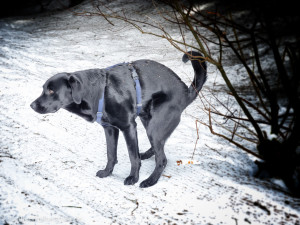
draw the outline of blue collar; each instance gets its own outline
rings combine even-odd
[[[141,86],[140,84],[138,75],[133,65],[129,63],[126,65],[128,65],[131,72],[131,75],[133,79],[135,82],[136,91],[137,103],[137,117],[140,114],[142,106],[142,99]],[[111,126],[111,124],[102,121],[103,111],[104,104],[105,86],[104,88],[101,99],[99,101],[97,115],[96,122],[105,127],[106,126]],[[107,70],[116,66],[124,64],[125,63],[120,63],[106,68],[106,70]]]

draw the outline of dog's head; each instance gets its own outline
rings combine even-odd
[[[64,107],[73,103],[80,104],[82,100],[82,81],[78,75],[74,74],[60,73],[55,75],[45,82],[41,96],[31,103],[30,107],[37,112],[43,114],[49,113],[53,113]]]

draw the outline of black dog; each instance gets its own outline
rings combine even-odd
[[[164,146],[167,139],[178,125],[180,121],[181,114],[186,107],[196,98],[206,79],[206,64],[200,54],[196,52],[189,52],[183,56],[182,61],[187,62],[190,58],[196,75],[190,87],[186,86],[174,72],[165,66],[154,61],[148,60],[140,60],[129,63],[120,64],[106,69],[94,69],[69,73],[60,73],[53,76],[43,85],[43,94],[30,105],[37,112],[42,114],[55,112],[61,108],[65,109],[82,117],[88,121],[93,122],[97,120],[97,112],[100,100],[104,94],[103,115],[100,120],[109,126],[104,126],[107,144],[107,155],[108,161],[105,169],[97,172],[97,176],[102,178],[110,175],[117,161],[117,144],[120,129],[125,137],[129,154],[131,165],[131,171],[129,176],[125,179],[124,184],[129,185],[135,184],[139,178],[139,170],[141,165],[141,161],[155,155],[156,166],[152,174],[140,184],[140,187],[148,187],[156,184],[163,171],[167,164],[167,160],[164,151]],[[135,83],[132,77],[133,70],[138,74],[142,95],[141,101],[142,105],[139,116],[146,130],[151,146],[149,150],[142,154],[139,153],[136,125],[135,120],[137,116],[137,103]]]

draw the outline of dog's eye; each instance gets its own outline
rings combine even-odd
[[[48,89],[48,91],[50,95],[54,94],[54,91],[50,89]]]

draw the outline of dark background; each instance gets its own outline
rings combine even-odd
[[[0,11],[0,18],[12,16],[20,16],[36,14],[47,11],[52,11],[63,10],[78,4],[82,2],[84,0],[3,0],[2,2],[1,0]]]

